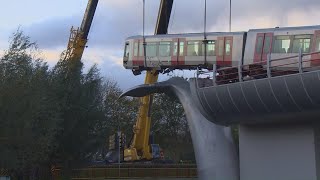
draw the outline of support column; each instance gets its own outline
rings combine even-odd
[[[310,124],[296,124],[292,125],[264,125],[250,126],[240,125],[239,134],[240,167],[240,179],[247,180],[296,180],[306,179],[311,180],[317,180],[317,163],[319,163],[318,159],[319,139],[319,128],[315,128]]]

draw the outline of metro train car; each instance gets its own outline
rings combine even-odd
[[[244,56],[243,61],[243,65],[257,64],[258,62],[265,62],[260,64],[266,64],[268,54],[270,54],[270,59],[275,60],[299,55],[300,48],[303,54],[320,51],[320,26],[305,26],[303,27],[289,27],[281,28],[257,29],[253,29],[248,31],[247,36]],[[298,56],[293,58],[289,58],[284,61],[272,61],[270,66],[275,67],[274,70],[293,70],[297,68]],[[320,61],[316,61],[316,60],[320,58],[319,54],[314,54],[312,55],[307,55],[303,57],[303,67],[307,68],[320,65]],[[313,58],[315,61],[309,61]]]
[[[124,67],[132,70],[134,74],[138,74],[143,70],[155,68],[161,71],[170,71],[176,69],[191,69],[200,68],[211,69],[215,63],[217,69],[221,69],[220,74],[230,73],[238,77],[237,68],[241,65],[247,74],[253,74],[258,72],[251,70],[261,66],[262,71],[266,71],[266,63],[268,55],[274,60],[269,66],[274,67],[272,71],[291,72],[297,71],[297,67],[298,57],[288,58],[299,54],[300,48],[303,54],[310,54],[303,56],[303,68],[310,68],[320,66],[320,53],[311,54],[310,53],[320,51],[320,25],[314,26],[292,27],[260,29],[251,29],[247,32],[221,32],[215,33],[213,32],[207,33],[207,41],[204,40],[204,33],[184,34],[156,35],[152,36],[145,36],[146,48],[146,58],[144,58],[143,36],[134,36],[126,39],[123,63]],[[276,59],[286,59],[281,61],[276,61]],[[205,41],[206,43],[206,52],[205,49]]]
[[[224,33],[207,33],[207,47],[205,52],[204,37],[202,33],[186,34],[177,34],[163,35],[145,36],[146,59],[144,56],[143,36],[134,36],[126,39],[125,50],[123,62],[124,67],[128,69],[132,69],[134,74],[139,74],[142,70],[146,70],[151,68],[155,68],[159,70],[190,69],[196,69],[197,67],[209,69],[212,69],[214,63],[218,67],[233,66],[237,66],[242,59],[244,51],[245,36],[246,32],[228,32]]]

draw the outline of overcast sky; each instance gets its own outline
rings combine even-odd
[[[66,48],[71,26],[79,27],[87,4],[87,0],[10,0],[2,3],[0,7],[0,31],[0,54],[8,47],[8,39],[16,29],[20,26],[24,32],[37,42],[42,52],[42,56],[50,65],[54,65],[57,61],[61,52]],[[144,75],[136,76],[132,75],[131,71],[127,70],[122,67],[122,58],[124,41],[127,36],[142,34],[142,0],[100,0],[96,12],[89,36],[88,47],[85,51],[83,59],[86,68],[96,63],[98,64],[103,76],[111,78],[117,81],[121,88],[126,89],[138,84],[144,83]],[[232,31],[245,31],[256,28],[267,28],[279,26],[289,26],[320,25],[320,0],[232,0]],[[174,0],[174,4],[169,27],[169,33],[176,33],[199,32],[203,32],[203,14],[204,0]],[[207,0],[207,23],[208,31],[228,31],[229,0]],[[146,34],[153,34],[160,0],[146,0]],[[182,75],[191,73],[185,72],[175,72],[175,74]],[[159,80],[169,78],[165,75],[161,75]]]

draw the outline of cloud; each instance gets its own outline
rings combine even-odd
[[[25,1],[17,0],[11,0],[7,1],[2,1],[0,8],[1,22],[0,26],[1,30],[5,27],[11,28],[20,25],[24,26],[29,25],[34,22],[43,21],[50,18],[57,17],[63,17],[78,13],[82,9],[84,10],[87,3],[86,1],[72,0],[56,0],[52,1],[36,0],[29,0]]]
[[[45,21],[38,22],[26,27],[22,27],[26,34],[28,34],[32,39],[32,40],[36,41],[41,48],[54,48],[62,46],[67,46],[68,40],[70,33],[71,26],[74,24],[79,24],[80,18],[81,17],[75,16],[71,17],[70,17],[50,19]]]
[[[47,62],[48,62],[49,66],[52,67],[57,63],[60,58],[61,54],[64,50],[65,47],[60,46],[60,47],[45,49],[41,49],[40,47],[40,53],[39,57],[43,59]]]
[[[308,25],[316,23],[316,16],[308,17],[307,12],[316,11],[320,8],[320,1],[316,0],[291,0],[289,4],[286,0],[274,0],[270,1],[260,0],[243,0],[241,1],[233,1],[232,15],[233,25],[234,29],[248,30],[250,28],[255,28],[296,25],[295,20],[300,21],[299,25]],[[122,0],[112,0],[108,1],[101,1],[99,2],[89,36],[89,45],[94,47],[98,46],[106,48],[122,48],[125,38],[132,35],[142,34],[142,1]],[[63,18],[57,18],[35,23],[27,27],[27,31],[33,39],[37,40],[40,46],[45,48],[66,45],[69,35],[70,25],[79,26],[82,19],[83,13],[79,11],[79,14]],[[204,0],[199,1],[187,0],[175,0],[168,32],[173,33],[203,32],[203,14]],[[208,31],[228,31],[229,5],[229,1],[212,1],[208,0],[207,7],[207,23]],[[153,34],[155,25],[159,2],[159,1],[146,1],[146,34]],[[291,16],[296,12],[300,12],[301,16]]]
[[[121,47],[126,37],[142,33],[142,13],[141,9],[143,4],[138,1],[130,1],[126,0],[126,4],[117,0],[111,1],[100,1],[97,8],[96,12],[88,38],[90,43],[96,46],[104,46],[108,48],[116,46]],[[58,17],[34,23],[28,26],[24,27],[25,31],[35,40],[39,43],[40,47],[48,48],[57,46],[66,45],[70,33],[69,31],[72,25],[76,27],[80,26],[83,16],[83,12],[75,15],[67,17]],[[146,32],[153,32],[153,28],[156,20],[156,13],[159,2],[155,1],[149,1],[153,3],[148,3],[148,9],[146,13],[147,16],[146,21],[147,26]],[[132,8],[137,7],[139,8]]]

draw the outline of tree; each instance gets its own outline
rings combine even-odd
[[[188,160],[195,161],[193,147],[191,142],[191,138],[188,125],[182,104],[179,101],[175,96],[168,96],[164,94],[155,94],[154,97],[154,101],[152,111],[152,128],[151,130],[155,137],[156,143],[159,143],[164,150],[166,156],[173,160],[177,162],[180,160]]]
[[[1,165],[8,168],[13,169],[16,174],[21,174],[22,170],[26,171],[38,166],[47,160],[55,145],[55,136],[59,120],[59,115],[55,113],[57,108],[52,94],[50,83],[50,75],[47,64],[40,59],[36,58],[37,48],[36,44],[30,41],[29,37],[24,35],[20,29],[14,33],[8,49],[0,60],[0,129],[1,127],[0,135],[4,140],[0,145],[0,153]]]
[[[125,97],[119,99],[120,95],[121,95],[122,91],[117,84],[117,83],[110,80],[105,81],[105,97],[104,102],[106,122],[105,126],[108,128],[108,136],[112,135],[113,134],[118,131],[118,129],[124,133],[127,137],[132,137],[133,135],[133,127],[136,121],[137,117],[138,107],[139,103],[139,99],[135,98]]]
[[[29,37],[24,35],[22,31],[18,30],[13,36],[9,48],[0,60],[0,160],[0,166],[11,169],[17,174],[21,174],[31,170],[42,165],[47,166],[57,163],[64,163],[68,165],[75,161],[85,161],[91,153],[95,151],[106,138],[101,138],[103,134],[107,134],[106,129],[99,126],[105,120],[104,103],[104,82],[96,66],[91,67],[86,74],[82,73],[82,61],[60,60],[56,66],[51,70],[48,67],[42,60],[36,57],[37,52],[37,45],[30,41]]]
[[[98,126],[105,120],[103,104],[104,91],[103,80],[96,65],[90,68],[87,74],[82,74],[82,64],[80,60],[70,59],[61,59],[53,70],[53,81],[52,81],[60,109],[59,110],[62,120],[59,125],[60,129],[57,137],[58,145],[57,151],[52,154],[52,160],[61,163],[63,162],[65,168],[71,168],[72,164],[78,164],[87,160],[90,159],[90,155],[103,140],[101,138],[101,128]],[[102,132],[106,133],[104,128]]]

